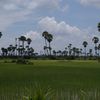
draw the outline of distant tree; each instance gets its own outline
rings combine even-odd
[[[42,37],[44,37],[45,40],[45,47],[46,47],[44,50],[46,50],[44,51],[45,52],[45,55],[48,55],[48,49],[47,49],[47,37],[49,33],[47,31],[45,31],[42,33]],[[45,51],[46,51],[46,52]],[[46,54],[47,53],[47,54]]]
[[[72,44],[69,44],[68,46],[69,52],[69,56],[71,56],[72,51],[71,46],[72,48]]]
[[[2,35],[2,32],[0,32],[0,39]]]
[[[89,49],[89,55],[92,56],[93,54],[92,53],[92,49]]]
[[[56,51],[54,50],[52,51],[54,56],[56,56]]]
[[[22,41],[22,47],[21,47],[21,44],[20,47],[19,47],[21,51],[21,56],[24,55],[25,47],[24,47],[24,44],[26,40],[26,37],[24,36],[19,37],[19,41]],[[20,47],[21,47],[21,48]]]
[[[97,56],[97,43],[99,42],[99,38],[97,37],[93,37],[92,41],[94,42],[95,46],[94,50],[95,48],[95,56]]]
[[[87,40],[86,42],[85,40],[82,45],[84,46],[85,58],[87,55],[86,48],[88,44]]]
[[[31,44],[32,40],[29,38],[26,39],[28,46]]]
[[[67,47],[65,47],[65,56],[69,55],[68,54]]]
[[[76,47],[73,47],[72,50],[73,52],[73,56],[75,56],[76,52]]]
[[[99,52],[98,53],[100,57],[100,44],[98,44],[98,50]]]
[[[100,33],[100,23],[99,21],[97,28],[98,26],[98,30]]]
[[[19,36],[19,40],[23,42],[22,43],[23,48],[24,48],[24,44],[26,40],[26,37],[25,36],[21,36],[20,38]]]
[[[1,49],[2,51],[2,56],[7,56],[8,55],[8,51],[7,48],[2,47]]]
[[[51,43],[53,39],[53,35],[52,34],[48,34],[47,36],[47,40],[49,44],[49,52],[51,56],[51,51],[52,47],[51,49]]]
[[[32,41],[30,38],[27,38],[26,40],[28,45],[27,48],[28,56],[29,54],[29,47]]]

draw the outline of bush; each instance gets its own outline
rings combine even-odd
[[[16,63],[19,64],[27,64],[28,62],[29,61],[23,58],[19,58],[21,59],[17,59]]]
[[[33,62],[31,62],[27,60],[24,58],[19,58],[21,59],[17,59],[16,63],[19,64],[28,64],[33,65]]]

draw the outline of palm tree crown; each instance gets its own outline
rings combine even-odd
[[[87,41],[84,41],[83,44],[84,47],[86,48],[88,44]]]
[[[99,38],[97,37],[93,37],[92,41],[93,41],[95,44],[99,42]]]
[[[28,45],[31,45],[29,44],[33,41],[29,38],[26,39],[28,40],[26,40]]]

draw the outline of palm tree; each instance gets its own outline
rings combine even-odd
[[[89,49],[89,55],[92,56],[92,49]]]
[[[71,56],[72,50],[71,51],[72,44],[69,44],[68,46],[69,52],[69,56]]]
[[[99,21],[97,28],[98,26],[98,30],[100,33],[100,23]]]
[[[88,44],[87,40],[86,42],[85,40],[82,45],[84,46],[85,58],[87,54],[86,53],[86,48]]]
[[[26,37],[24,36],[22,36],[18,39],[23,42],[22,43],[23,49],[24,47],[24,42],[26,41]]]
[[[99,43],[98,48],[99,53],[98,53],[100,57],[100,45]]]
[[[52,34],[48,34],[47,36],[47,40],[49,44],[49,52],[51,56],[51,51],[52,47],[51,49],[51,44],[50,44],[53,39],[53,35]]]
[[[43,36],[45,40],[45,47],[48,47],[47,46],[47,37],[49,33],[46,31],[45,30],[42,34],[42,38]],[[46,51],[48,56],[48,49],[47,48],[44,50],[46,50],[45,54],[46,56]]]
[[[32,40],[29,38],[26,39],[28,46],[31,44]]]
[[[27,47],[28,57],[29,55],[29,47],[32,41],[30,38],[27,38],[26,40],[28,45]]]
[[[24,46],[25,40],[26,42],[26,37],[25,36],[21,36],[20,38],[19,36],[19,41],[22,41],[22,47],[21,51],[22,49],[21,55],[23,55],[25,50]]]
[[[0,39],[2,35],[2,32],[0,32]]]
[[[73,54],[74,57],[76,54],[76,49],[78,48],[74,47],[72,48]]]
[[[99,42],[99,38],[97,37],[93,37],[92,41],[94,42],[95,46],[95,56],[97,56],[97,43]]]

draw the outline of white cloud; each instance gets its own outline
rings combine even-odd
[[[29,15],[36,12],[37,9],[45,8],[46,10],[46,8],[50,10],[51,9],[55,9],[57,10],[60,6],[60,1],[58,0],[0,0],[0,30],[3,31],[7,29],[7,27],[8,27],[14,23],[25,20],[26,19],[30,17]]]
[[[30,32],[26,32],[25,37],[27,38],[31,38],[33,40],[39,39],[40,37],[40,33],[39,33],[35,31],[28,31]]]
[[[46,17],[42,19],[38,22],[38,23],[42,31],[42,32],[46,30],[47,31],[53,34],[54,38],[55,44],[58,44],[55,46],[58,46],[58,48],[63,46],[69,43],[71,43],[79,47],[80,47],[80,44],[82,47],[82,43],[84,40],[89,42],[90,43],[94,35],[95,34],[90,34],[91,32],[91,30],[87,28],[88,29],[81,29],[78,27],[70,25],[63,21],[57,22],[59,21],[56,21],[54,17]]]
[[[83,5],[87,5],[94,6],[100,8],[100,0],[79,0],[79,2]]]
[[[42,30],[46,30],[52,33],[54,33],[58,35],[74,35],[78,36],[82,34],[83,33],[78,27],[74,26],[72,26],[63,21],[59,22],[56,21],[54,17],[46,17],[42,19],[39,21],[39,26],[40,26]]]

